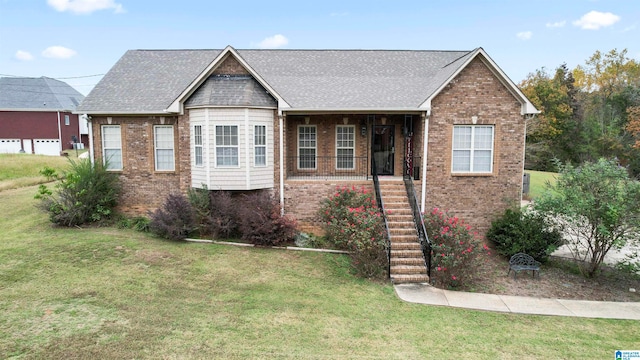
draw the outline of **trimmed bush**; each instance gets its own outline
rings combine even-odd
[[[431,280],[434,285],[447,288],[454,288],[463,286],[472,280],[477,268],[481,265],[480,256],[484,250],[488,252],[488,247],[476,238],[476,234],[471,234],[471,227],[455,216],[451,216],[446,212],[435,207],[430,213],[424,214],[425,227],[429,238],[432,243],[432,263]]]
[[[208,232],[215,238],[231,238],[239,235],[238,229],[239,223],[237,212],[238,202],[234,201],[229,191],[210,191],[210,208],[208,224],[209,225]]]
[[[35,197],[42,200],[38,207],[48,213],[50,221],[56,224],[70,227],[84,224],[101,222],[110,220],[113,216],[119,190],[119,183],[117,175],[107,171],[104,165],[99,162],[93,164],[88,160],[70,161],[70,170],[59,177],[52,168],[44,168],[41,173],[51,179],[56,179],[60,180],[55,186],[55,194],[44,185],[40,185],[39,192]]]
[[[239,228],[243,240],[256,245],[267,246],[277,246],[284,243],[292,241],[297,233],[295,221],[285,216],[281,216],[279,203],[266,191],[259,191],[244,196],[237,209]]]
[[[351,251],[352,264],[359,277],[384,279],[387,275],[388,263],[386,248],[387,241],[384,224],[373,194],[363,189],[338,187],[333,195],[323,201],[319,210],[319,215],[323,222],[327,241],[336,248]]]
[[[210,193],[206,185],[203,184],[203,188],[190,188],[187,193],[187,197],[192,207],[194,216],[194,221],[196,225],[196,230],[201,237],[210,233],[211,217],[210,215],[212,210],[211,203]]]
[[[149,225],[150,231],[161,237],[172,240],[184,240],[189,234],[195,230],[196,226],[194,212],[193,208],[185,196],[177,194],[169,194],[162,207],[151,214],[151,221]]]
[[[503,215],[493,222],[486,236],[495,246],[496,250],[499,254],[509,258],[515,254],[521,252],[529,255],[541,262],[546,262],[550,254],[562,245],[562,235],[558,228],[553,226],[546,221],[544,217],[531,211],[526,211],[507,209]]]

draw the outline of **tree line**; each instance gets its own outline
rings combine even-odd
[[[630,175],[636,178],[640,177],[640,63],[628,57],[626,49],[619,51],[614,49],[606,53],[596,51],[585,63],[571,70],[564,64],[558,66],[552,74],[543,68],[529,74],[519,85],[522,90],[542,113],[527,122],[525,167],[530,170],[557,171],[558,159],[560,163],[579,165],[585,162],[594,162],[601,158],[612,159],[629,170]]]

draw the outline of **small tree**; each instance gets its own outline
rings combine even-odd
[[[611,248],[619,248],[631,241],[637,242],[640,228],[640,183],[630,178],[626,169],[619,166],[612,160],[601,159],[594,163],[588,162],[579,167],[568,165],[560,165],[561,172],[555,185],[547,184],[547,191],[534,204],[534,209],[550,218],[555,219],[564,228],[567,244],[574,258],[581,261],[581,272],[588,277],[595,277],[606,255]]]

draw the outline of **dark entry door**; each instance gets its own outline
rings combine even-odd
[[[373,156],[375,160],[377,172],[378,175],[394,175],[394,154],[395,150],[394,137],[394,126],[386,125],[377,125],[374,127],[373,146]]]

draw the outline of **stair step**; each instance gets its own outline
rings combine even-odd
[[[391,266],[398,265],[413,265],[425,267],[425,263],[423,258],[421,257],[409,257],[405,258],[401,257],[395,257],[391,259]]]
[[[422,249],[419,243],[413,242],[393,242],[392,240],[391,245],[391,249],[394,250],[420,250]]]
[[[416,233],[416,231],[414,227],[410,227],[412,228],[389,228],[389,231],[392,237],[392,238],[396,235],[415,235]]]
[[[395,275],[391,276],[391,279],[394,284],[413,283],[428,283],[429,279],[428,275],[424,274],[397,274],[399,275]]]
[[[401,274],[425,274],[427,273],[426,268],[425,266],[409,265],[393,265],[395,266],[391,266],[391,273],[392,275]]]
[[[398,250],[392,249],[391,252],[391,258],[409,258],[413,257],[418,258],[422,258],[423,254],[421,249],[415,249],[411,250],[407,249]]]
[[[416,234],[412,234],[414,235],[396,235],[391,238],[391,242],[408,243],[418,243],[419,245],[419,240]]]

